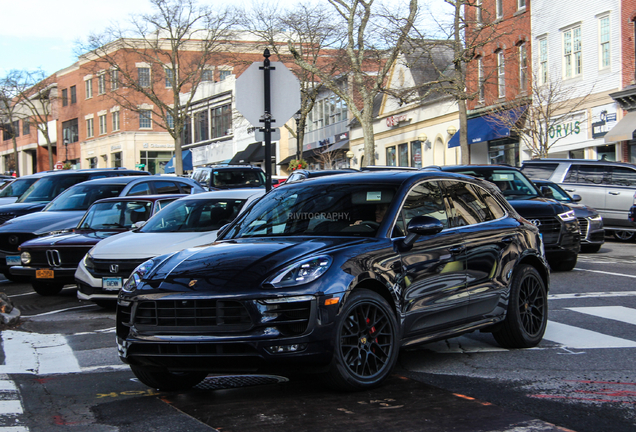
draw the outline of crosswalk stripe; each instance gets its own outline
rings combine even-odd
[[[41,334],[6,330],[1,333],[5,355],[5,365],[0,365],[0,373],[34,373],[38,375],[62,373],[75,373],[81,371],[80,367],[71,347],[67,343],[63,335],[55,334]]]
[[[636,309],[619,306],[603,306],[601,307],[570,307],[566,309],[585,314],[618,321],[636,325]]]
[[[10,414],[15,415],[23,413],[21,402],[18,400],[0,400],[0,415],[5,415]]]
[[[544,339],[557,343],[565,347],[583,349],[606,348],[632,348],[636,347],[636,342],[629,340],[615,337],[577,327],[559,323],[553,321],[549,321],[545,332]]]
[[[17,389],[14,383],[12,383],[14,382],[0,376],[0,391],[16,391]]]

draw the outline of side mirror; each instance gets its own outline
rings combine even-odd
[[[420,236],[429,236],[437,234],[443,230],[443,225],[439,220],[429,216],[416,216],[408,223],[407,230],[408,234],[403,241],[403,246],[407,247],[411,247]]]
[[[540,189],[541,194],[545,197],[548,198],[553,199],[554,197],[553,192],[551,188],[547,186],[541,186]]]
[[[148,222],[146,221],[140,221],[133,223],[131,229],[136,230],[140,229],[141,228]]]
[[[575,202],[579,202],[583,199],[582,198],[580,195],[576,194],[575,194],[572,196],[572,200]]]

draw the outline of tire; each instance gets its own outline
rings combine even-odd
[[[130,365],[131,369],[134,374],[141,382],[149,387],[165,391],[173,391],[190,389],[204,380],[208,374],[205,372],[170,372],[166,370],[148,368],[141,366]]]
[[[617,240],[621,242],[629,242],[633,241],[636,237],[636,232],[632,231],[613,231],[613,237]]]
[[[529,348],[538,345],[542,339],[547,325],[548,315],[547,293],[543,280],[536,269],[529,265],[523,264],[516,269],[511,282],[509,300],[506,317],[499,328],[493,332],[493,336],[499,345],[505,348]]]
[[[345,391],[357,391],[370,389],[379,386],[388,376],[395,365],[398,355],[398,324],[392,309],[385,299],[376,293],[365,289],[359,289],[352,292],[337,319],[334,339],[334,354],[329,370],[326,374],[327,383],[335,389]]]
[[[570,271],[574,269],[577,263],[578,256],[575,256],[575,257],[567,260],[555,262],[554,261],[550,263],[551,268],[555,271]]]
[[[31,279],[31,284],[35,292],[42,296],[52,296],[58,294],[64,288],[64,283],[36,280]]]
[[[598,253],[602,246],[601,244],[584,244],[586,245],[581,245],[581,251],[585,253]]]

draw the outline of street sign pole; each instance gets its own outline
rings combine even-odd
[[[263,55],[264,57],[263,67],[264,75],[264,114],[261,120],[265,126],[263,130],[265,141],[265,163],[266,185],[266,191],[268,192],[272,189],[271,174],[271,123],[276,119],[272,119],[271,110],[270,76],[270,71],[275,68],[270,66],[270,51],[266,48]]]

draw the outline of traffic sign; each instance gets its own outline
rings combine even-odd
[[[272,128],[281,127],[300,109],[300,85],[298,79],[282,62],[270,62],[270,83],[271,91],[270,95],[271,101]],[[236,108],[254,127],[262,127],[264,123],[260,121],[264,114],[264,82],[262,66],[264,62],[254,62],[236,81],[235,97],[236,101]]]
[[[62,163],[64,162],[59,161],[57,162],[56,163],[54,169],[59,170],[63,169],[64,164]]]

